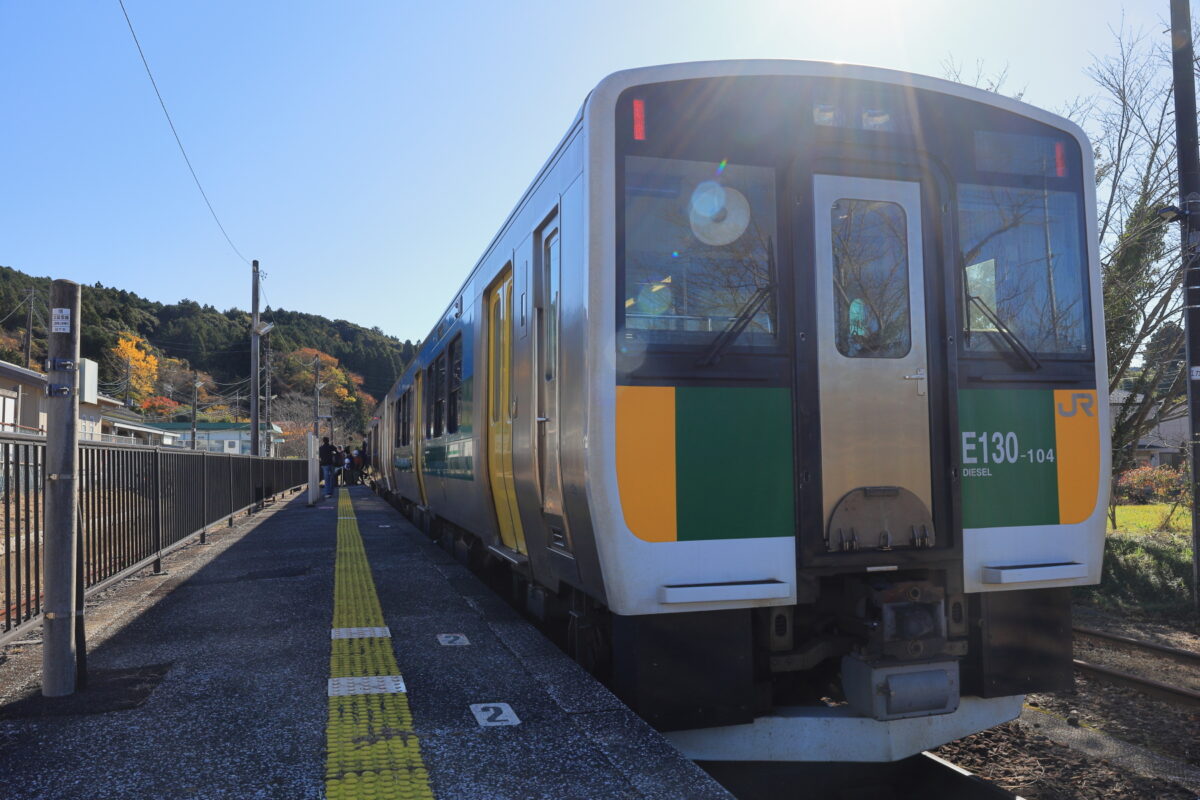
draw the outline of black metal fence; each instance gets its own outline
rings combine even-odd
[[[284,459],[209,453],[197,451],[80,442],[78,467],[79,521],[82,577],[87,595],[159,560],[166,553],[193,536],[227,519],[264,501],[307,482],[307,462],[302,459]],[[0,644],[36,623],[42,612],[42,575],[45,437],[0,435],[0,517],[3,521],[0,633]]]

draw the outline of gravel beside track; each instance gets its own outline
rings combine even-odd
[[[1057,744],[1019,722],[1011,722],[938,748],[934,753],[1028,800],[1193,800],[1197,795],[1178,784],[1161,779],[1144,777],[1101,760],[1094,759]]]
[[[1195,800],[1198,793],[1166,779],[1145,775],[1054,742],[1026,721],[1013,722],[939,748],[935,753],[1031,800],[1155,798]],[[1200,767],[1200,712],[1193,708],[1182,708],[1129,689],[1076,673],[1074,691],[1031,695],[1027,704],[1076,729],[1094,731],[1188,765]],[[1177,686],[1200,690],[1200,671],[1158,654],[1078,634],[1075,638],[1075,658]],[[1150,620],[1077,607],[1074,620],[1082,626],[1200,653],[1200,629],[1195,620]]]

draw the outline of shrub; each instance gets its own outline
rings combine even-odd
[[[1164,466],[1154,467],[1144,466],[1125,471],[1118,476],[1114,488],[1114,497],[1118,503],[1145,504],[1157,502],[1175,504],[1190,505],[1191,494],[1187,470]]]

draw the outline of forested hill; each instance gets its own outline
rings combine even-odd
[[[82,355],[101,363],[101,380],[113,380],[118,367],[108,355],[117,342],[117,334],[124,331],[139,335],[164,355],[186,361],[192,367],[223,381],[234,381],[249,375],[249,312],[235,308],[223,311],[188,300],[167,304],[151,301],[124,290],[97,285],[82,287]],[[376,398],[382,397],[415,351],[413,344],[345,320],[333,320],[317,315],[271,308],[262,312],[263,319],[276,325],[270,336],[273,352],[284,354],[300,348],[313,348],[339,360],[340,366],[363,377],[363,388]],[[24,303],[31,288],[35,291],[34,357],[45,356],[47,302],[51,279],[32,277],[14,269],[0,266],[0,359],[21,363],[21,344],[26,321]]]

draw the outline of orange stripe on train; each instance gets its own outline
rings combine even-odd
[[[1059,508],[1059,524],[1074,524],[1088,520],[1095,508],[1099,486],[1100,452],[1099,412],[1096,390],[1055,390],[1054,394]]]
[[[652,542],[672,542],[677,540],[675,387],[616,386],[616,463],[620,499],[627,527],[640,539]]]

